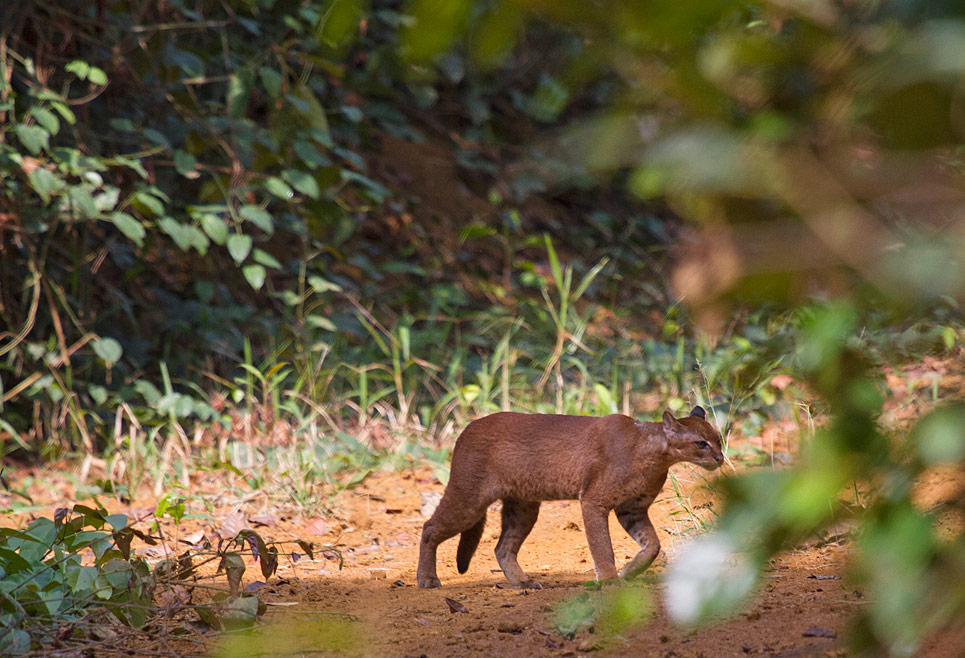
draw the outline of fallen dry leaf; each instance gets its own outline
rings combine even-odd
[[[802,635],[805,637],[813,637],[834,638],[838,637],[835,631],[819,626],[810,626]]]
[[[329,531],[329,525],[322,517],[316,517],[307,524],[304,529],[306,533],[317,535],[326,535]]]
[[[219,536],[223,539],[228,540],[233,539],[242,531],[251,528],[242,512],[238,511],[230,514],[226,517],[217,531]]]
[[[205,538],[204,530],[199,530],[181,538],[181,542],[195,547],[199,546]]]
[[[462,604],[447,597],[443,597],[448,606],[451,613],[469,613],[468,609]]]

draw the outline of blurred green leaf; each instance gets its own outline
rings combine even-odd
[[[486,237],[497,234],[497,232],[494,228],[481,224],[471,224],[461,229],[459,236],[460,243],[464,242],[468,240],[482,237]]]
[[[138,211],[156,217],[160,217],[164,215],[164,205],[159,199],[152,195],[142,191],[135,193],[133,204]]]
[[[123,353],[121,345],[114,338],[98,338],[93,341],[92,346],[96,354],[107,363],[109,368],[119,361]]]
[[[116,212],[111,215],[111,222],[127,237],[140,247],[143,247],[143,242],[146,232],[144,226],[129,214],[121,212]]]
[[[340,291],[343,289],[339,285],[327,280],[320,276],[316,275],[308,276],[308,283],[313,290],[320,293],[328,291]]]
[[[652,614],[652,605],[647,590],[636,587],[623,585],[608,594],[604,600],[599,620],[602,632],[608,634],[622,634],[628,629],[638,626],[647,620]]]
[[[34,125],[29,126],[21,124],[17,124],[14,128],[15,133],[23,146],[33,155],[38,155],[41,151],[49,148],[49,134],[44,128]]]
[[[101,69],[91,65],[87,74],[88,81],[96,85],[106,85],[108,80],[106,73]]]
[[[66,72],[74,73],[79,79],[83,80],[87,79],[88,74],[90,70],[90,65],[81,60],[73,60],[64,67]]]
[[[593,625],[596,621],[598,611],[588,593],[584,593],[579,596],[564,603],[558,607],[555,613],[555,621],[556,629],[566,638],[572,640],[578,632]]]
[[[341,108],[343,115],[350,121],[357,123],[361,122],[364,117],[362,110],[356,106],[346,105],[342,105]]]
[[[193,240],[188,227],[170,217],[161,217],[159,224],[159,228],[170,237],[180,249],[186,251],[192,246]]]
[[[965,405],[957,405],[942,407],[930,413],[919,421],[912,432],[912,437],[916,444],[919,457],[927,464],[933,465],[965,461]]]
[[[283,178],[299,192],[313,199],[319,198],[320,192],[317,182],[313,177],[304,171],[289,169],[282,173]],[[279,195],[273,190],[269,190],[277,195]]]
[[[510,0],[502,0],[491,6],[474,26],[469,42],[471,55],[475,63],[487,67],[497,67],[513,52],[518,38],[522,32],[524,16],[520,5]]]
[[[255,248],[253,253],[253,257],[256,262],[274,269],[281,269],[281,265],[278,260],[263,250]]]
[[[246,235],[234,233],[228,236],[226,243],[228,251],[235,262],[239,265],[247,257],[252,247],[252,238]]]
[[[225,245],[228,239],[228,227],[225,221],[217,215],[206,213],[199,218],[204,231],[212,241],[219,245]]]
[[[251,90],[250,86],[245,79],[244,70],[231,74],[229,78],[226,102],[229,117],[237,119],[243,115],[247,108]]]
[[[293,198],[294,194],[292,188],[281,179],[273,176],[264,181],[264,186],[267,191],[279,198],[287,201]]]
[[[251,222],[268,234],[272,234],[274,230],[274,224],[271,214],[261,207],[249,204],[245,204],[239,210],[239,214],[242,218]]]
[[[281,74],[273,69],[266,67],[259,67],[259,75],[266,90],[272,97],[277,98],[280,96],[282,87],[282,78]]]
[[[552,121],[562,112],[569,98],[569,92],[560,82],[548,76],[544,76],[536,90],[530,103],[529,112],[538,120],[547,122]]]
[[[798,355],[800,367],[806,371],[813,372],[828,368],[837,358],[846,344],[848,337],[853,334],[857,318],[853,306],[846,304],[839,304],[816,309],[802,322],[805,338]]]
[[[859,568],[869,582],[869,622],[876,633],[894,654],[911,655],[909,648],[917,646],[934,622],[930,620],[921,621],[917,615],[927,603],[929,593],[934,587],[934,583],[929,583],[926,567],[933,558],[936,544],[932,519],[906,503],[880,509],[880,515],[860,537],[861,550],[859,558]]]
[[[467,0],[415,0],[408,11],[414,20],[403,30],[402,46],[405,57],[414,62],[424,62],[448,49],[467,24],[472,4]]]
[[[312,327],[319,328],[328,331],[336,331],[337,329],[335,325],[328,318],[317,315],[309,315],[305,318],[307,324]]]
[[[299,140],[294,143],[293,148],[297,155],[308,165],[312,167],[322,167],[331,165],[331,160],[320,151],[313,143],[303,140]]]
[[[195,157],[191,154],[178,148],[174,153],[174,162],[176,171],[182,175],[188,177],[196,175],[195,169],[197,164]]]
[[[264,283],[266,276],[266,271],[264,267],[260,265],[255,264],[244,266],[242,269],[244,277],[255,290],[260,290]]]
[[[71,125],[76,125],[76,116],[72,110],[70,110],[68,106],[61,102],[52,102],[50,106],[59,114],[64,121]]]
[[[303,119],[317,132],[312,136],[317,142],[331,146],[331,139],[329,135],[329,126],[324,106],[320,102],[314,92],[307,85],[299,85],[291,90],[287,98],[293,101],[294,108],[299,111]]]
[[[31,185],[45,203],[49,202],[51,195],[64,187],[64,182],[59,178],[45,168],[40,167],[32,171],[28,177]]]
[[[51,135],[55,135],[59,132],[60,124],[56,116],[48,109],[41,107],[33,107],[30,113],[43,128]]]
[[[68,196],[70,200],[72,210],[79,211],[80,218],[91,218],[98,217],[100,213],[94,200],[87,188],[78,186],[72,186],[68,188]]]
[[[362,8],[362,3],[358,0],[326,0],[322,4],[322,9],[316,31],[316,36],[324,43],[332,47],[337,47],[341,46],[354,37],[358,29],[359,24],[365,15]]]

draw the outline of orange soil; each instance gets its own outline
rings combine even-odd
[[[442,589],[420,590],[414,585],[421,523],[420,493],[443,490],[426,472],[376,475],[359,488],[343,495],[340,505],[342,520],[323,541],[337,537],[346,561],[341,572],[332,561],[299,562],[279,569],[281,581],[264,586],[258,594],[269,603],[296,603],[283,608],[272,606],[267,622],[297,617],[325,624],[323,613],[349,614],[358,619],[358,643],[346,653],[379,656],[527,656],[532,655],[671,656],[845,656],[849,618],[866,601],[847,577],[848,540],[842,537],[814,543],[777,558],[763,580],[759,595],[748,608],[715,625],[691,631],[672,625],[661,603],[666,560],[679,550],[679,505],[672,496],[654,503],[651,514],[665,550],[647,578],[633,586],[651,594],[657,609],[650,620],[618,637],[583,631],[568,641],[555,629],[552,606],[587,591],[583,584],[594,578],[577,502],[544,502],[538,523],[519,554],[522,567],[544,585],[541,591],[508,590],[493,554],[499,528],[497,504],[490,511],[487,529],[467,574],[459,575],[454,568],[456,539],[444,543],[438,552]],[[951,471],[932,475],[923,490],[929,501],[963,487],[965,477]],[[638,549],[611,515],[611,534],[619,564]],[[961,656],[962,645],[946,642],[927,646],[921,656]],[[806,637],[804,633],[814,626],[836,633],[838,638]],[[446,597],[462,604],[468,612],[451,612]],[[677,467],[682,480],[690,471],[685,467]],[[604,592],[590,591],[590,597],[606,596]]]
[[[582,629],[573,639],[565,639],[555,628],[553,606],[587,592],[591,598],[606,596],[609,590],[587,590],[584,584],[594,577],[577,502],[544,502],[537,525],[519,553],[521,566],[544,585],[541,591],[509,590],[492,554],[499,531],[498,504],[494,505],[481,544],[466,575],[457,574],[454,566],[456,539],[444,543],[438,552],[442,589],[419,590],[414,584],[421,524],[422,494],[444,490],[426,468],[412,471],[378,473],[334,501],[334,514],[320,519],[265,517],[266,526],[251,525],[267,540],[282,542],[302,539],[339,548],[345,561],[340,571],[336,554],[316,552],[313,558],[283,559],[276,574],[258,589],[258,596],[269,605],[264,627],[253,636],[211,635],[204,644],[180,641],[169,627],[161,643],[144,638],[144,655],[293,656],[554,656],[651,656],[664,658],[746,656],[848,656],[846,638],[850,616],[867,602],[845,574],[850,544],[845,534],[812,543],[777,558],[764,576],[758,597],[745,609],[716,624],[691,631],[671,624],[662,604],[662,574],[694,527],[668,486],[650,511],[662,543],[662,553],[645,578],[630,585],[652,599],[656,610],[647,621],[617,636]],[[916,501],[926,509],[965,492],[965,474],[952,469],[932,473],[916,490]],[[182,540],[196,541],[202,529],[211,537],[231,510],[222,507],[211,520],[184,520],[177,532]],[[926,646],[919,655],[937,658],[965,656],[965,637],[946,638]],[[611,515],[611,534],[619,566],[638,549]],[[697,472],[682,464],[673,468],[700,513],[709,502],[706,494],[688,481]],[[154,501],[140,498],[133,506],[108,506],[135,517],[142,516]],[[244,586],[263,579],[257,566],[248,555]],[[951,518],[939,525],[952,535],[961,531],[963,520]],[[836,633],[836,638],[804,636],[812,626]],[[104,645],[93,655],[121,655],[129,652]],[[451,612],[446,597],[462,605],[467,612]],[[172,540],[168,549],[176,554],[186,547]],[[151,548],[147,557],[159,557],[158,548]],[[243,516],[256,520],[254,508]],[[174,532],[169,522],[164,525],[169,536]]]
[[[659,558],[651,577],[634,586],[652,594],[658,608],[650,621],[618,638],[583,631],[569,641],[554,629],[552,606],[582,593],[593,574],[577,502],[544,502],[538,523],[520,553],[521,566],[544,585],[541,591],[509,590],[492,554],[499,531],[498,513],[490,510],[489,525],[467,574],[458,575],[454,567],[456,540],[445,543],[439,550],[441,589],[424,591],[413,586],[422,518],[419,513],[421,491],[442,491],[442,486],[412,473],[375,476],[341,501],[346,525],[337,543],[344,548],[345,566],[340,573],[332,562],[308,565],[301,561],[278,571],[285,584],[269,584],[258,592],[268,602],[298,602],[268,618],[284,618],[293,611],[348,613],[360,619],[362,641],[356,652],[366,655],[418,656],[479,655],[510,656],[546,655],[573,656],[592,652],[599,655],[681,656],[808,655],[835,649],[837,640],[802,636],[809,627],[818,626],[843,634],[848,616],[862,600],[839,576],[848,549],[836,543],[794,552],[777,560],[766,577],[760,598],[746,611],[716,626],[692,632],[672,626],[659,602],[664,588],[659,581],[667,558]],[[680,525],[670,514],[681,509],[672,498],[653,505],[653,519],[667,555],[676,552],[681,541],[668,534]],[[611,516],[611,533],[618,562],[628,559],[639,549]],[[450,612],[446,597],[461,603],[469,612]],[[605,596],[604,592],[590,591],[591,598]]]

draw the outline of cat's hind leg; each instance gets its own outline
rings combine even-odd
[[[441,586],[437,573],[437,547],[444,541],[458,534],[469,532],[471,536],[477,531],[481,535],[487,508],[491,501],[483,499],[467,502],[463,496],[453,495],[447,490],[433,516],[424,524],[420,545],[420,550],[417,574],[417,583],[419,588],[432,588]],[[468,558],[464,561],[468,567]]]
[[[530,533],[537,520],[540,506],[540,501],[523,501],[512,499],[504,499],[502,510],[502,531],[495,550],[497,560],[504,574],[513,587],[528,589],[541,589],[539,582],[528,577],[519,566],[517,559],[518,552],[523,542]]]

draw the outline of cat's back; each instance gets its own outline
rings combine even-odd
[[[510,412],[499,412],[478,419],[469,424],[457,442],[457,446],[461,443],[475,443],[529,445],[549,441],[554,443],[585,435],[603,419],[598,417]]]
[[[457,440],[453,454],[454,462],[470,457],[474,461],[493,461],[503,464],[527,464],[537,459],[543,462],[558,457],[564,457],[579,454],[584,460],[605,448],[623,433],[624,426],[634,423],[630,417],[619,415],[598,417],[546,414],[532,414],[513,412],[500,412],[476,420],[469,424]]]

